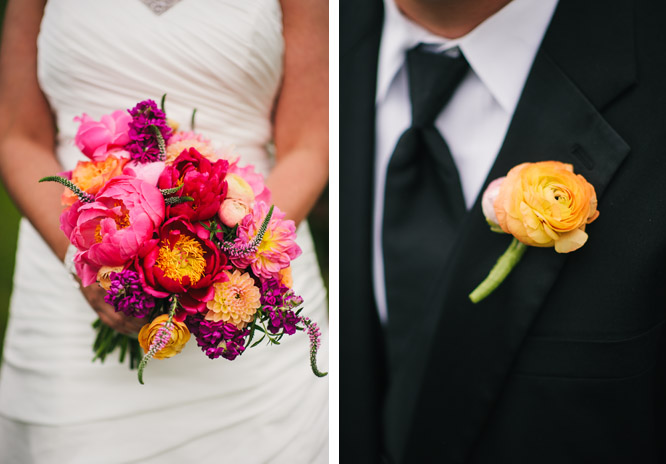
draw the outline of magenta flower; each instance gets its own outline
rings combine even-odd
[[[79,117],[75,117],[74,121],[81,123],[75,136],[75,144],[86,156],[94,161],[103,161],[109,151],[122,149],[130,140],[129,133],[129,124],[132,119],[130,115],[123,111],[118,110],[108,115],[103,115],[100,121],[96,121],[84,113]]]
[[[250,332],[247,328],[243,329],[239,329],[231,323],[226,323],[222,321],[217,322],[205,320],[202,315],[188,316],[185,322],[191,333],[195,336],[198,345],[209,358],[214,359],[221,356],[226,359],[233,360],[244,352],[246,339]]]
[[[135,178],[124,176],[119,176],[109,181],[97,194],[94,202],[84,204],[77,202],[61,214],[61,228],[71,242],[79,251],[74,260],[78,274],[86,286],[95,282],[98,270],[103,266],[113,266],[124,265],[135,257],[143,245],[151,239],[155,231],[164,218],[165,208],[163,196],[155,186]]]
[[[131,269],[127,269],[120,272],[112,272],[110,275],[110,286],[107,294],[104,298],[106,302],[114,307],[116,311],[121,312],[129,316],[140,318],[148,316],[155,307],[155,298],[151,295],[145,292],[141,283],[137,272]]]
[[[234,265],[240,269],[251,268],[255,275],[268,279],[277,276],[281,269],[288,267],[291,261],[301,255],[301,248],[296,244],[295,223],[290,220],[284,220],[285,214],[274,206],[274,211],[262,241],[256,251],[231,258]],[[245,217],[238,227],[235,245],[240,248],[245,247],[254,240],[270,208],[264,203],[258,202],[255,206],[253,214]]]
[[[217,214],[221,203],[226,194],[226,184],[225,180],[228,164],[227,160],[219,160],[213,163],[204,157],[194,148],[184,151],[177,157],[173,164],[166,167],[162,173],[158,181],[159,188],[166,189],[184,185],[176,195],[192,197],[193,201],[170,206],[167,212],[169,217],[184,216],[192,222],[210,219]]]
[[[168,142],[172,134],[172,129],[166,124],[166,117],[163,111],[159,109],[153,100],[146,100],[139,103],[133,108],[128,111],[131,116],[129,126],[129,139],[125,149],[129,152],[132,159],[141,163],[151,162],[160,160],[164,161],[160,150],[158,138],[155,133],[153,127],[158,130],[165,144]]]

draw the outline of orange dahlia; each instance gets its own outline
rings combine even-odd
[[[219,282],[214,284],[215,294],[213,299],[207,302],[208,313],[204,316],[206,320],[217,322],[222,321],[233,324],[240,330],[244,329],[253,319],[257,309],[260,307],[260,290],[254,285],[254,281],[248,273],[242,273],[237,269],[232,273],[225,271],[228,280],[224,282]]]

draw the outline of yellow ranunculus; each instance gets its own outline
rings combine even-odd
[[[172,357],[179,353],[190,339],[190,333],[187,327],[184,323],[173,320],[172,322],[171,335],[169,340],[164,347],[155,354],[153,358],[160,359],[164,359]],[[151,322],[143,326],[140,331],[138,336],[138,340],[144,352],[147,353],[154,339],[163,325],[168,319],[168,315],[164,314],[157,317]]]
[[[574,174],[572,165],[554,161],[546,161],[535,163],[523,163],[511,169],[502,183],[494,207],[499,224],[503,231],[512,235],[524,244],[539,247],[554,247],[556,252],[565,253],[573,251],[584,245],[587,240],[585,226],[593,221],[598,217],[596,193],[593,186],[580,175]]]

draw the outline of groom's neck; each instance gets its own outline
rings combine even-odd
[[[512,0],[396,0],[396,3],[405,16],[427,29],[431,32],[442,37],[453,39],[463,36],[468,33],[486,19],[494,14]]]

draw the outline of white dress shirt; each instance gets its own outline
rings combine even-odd
[[[387,309],[381,236],[386,172],[393,151],[400,136],[411,125],[411,114],[405,58],[405,52],[420,43],[433,44],[432,49],[446,53],[463,53],[470,66],[470,70],[436,120],[435,125],[447,142],[458,170],[467,209],[473,205],[500,149],[536,54],[553,14],[558,0],[514,0],[463,37],[451,40],[433,34],[408,19],[399,11],[394,0],[384,0],[385,6],[384,26],[379,51],[376,102],[376,155],[373,249],[374,290],[381,321],[387,322]]]

